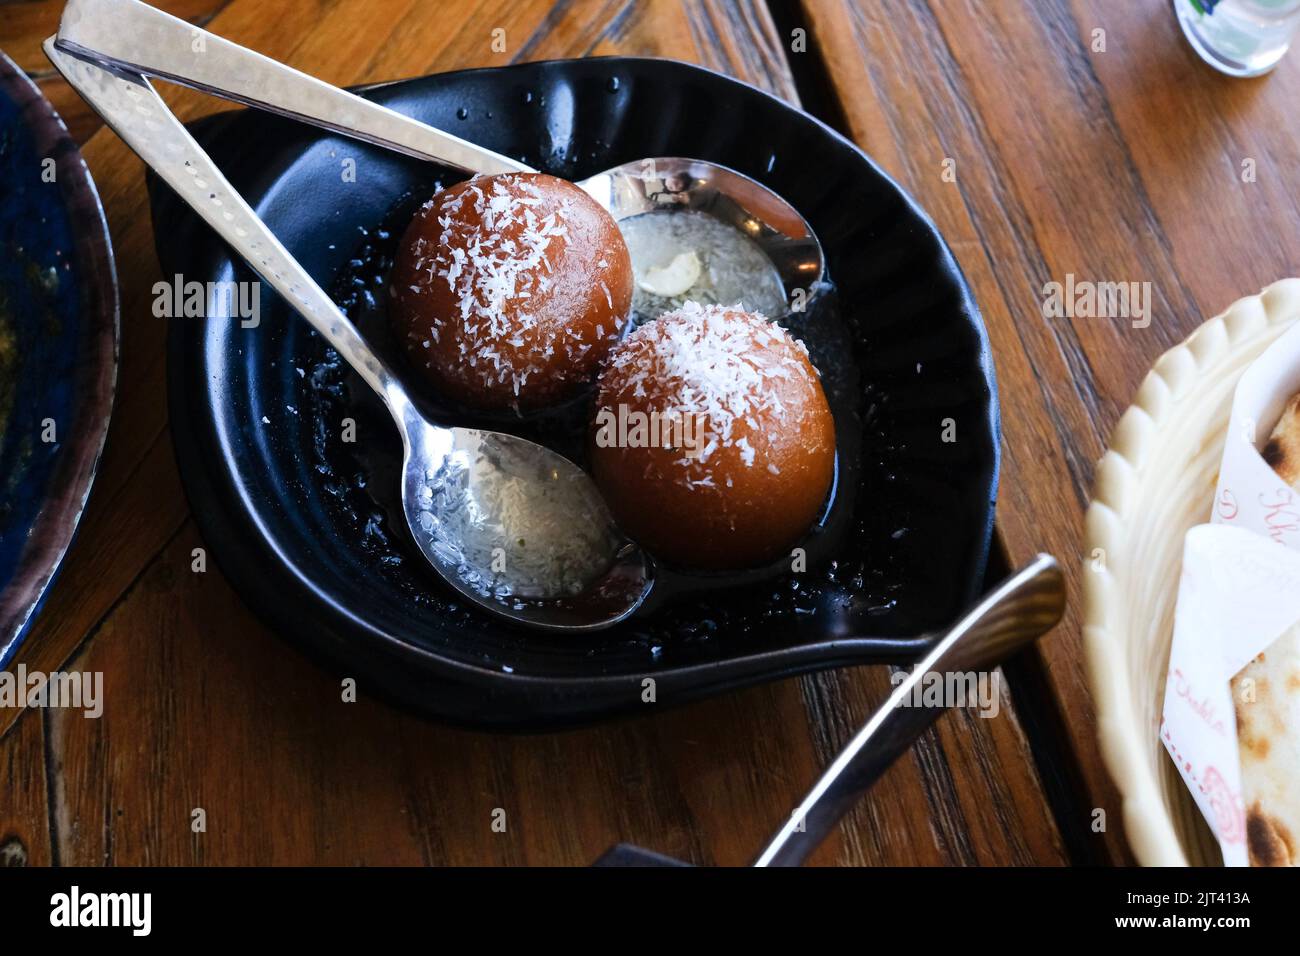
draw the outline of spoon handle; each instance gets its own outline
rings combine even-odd
[[[875,781],[947,708],[922,705],[913,700],[914,692],[929,676],[991,668],[1057,624],[1064,610],[1065,594],[1063,576],[1054,557],[1040,554],[1033,562],[996,588],[953,627],[849,742],[757,858],[754,866],[796,866],[803,861]]]
[[[155,76],[245,105],[255,106],[409,155],[478,173],[532,172],[528,166],[444,132],[303,73],[136,0],[69,0],[64,9],[57,38],[60,49],[134,73]]]
[[[144,77],[101,67],[61,51],[50,37],[43,46],[51,62],[106,123],[268,283],[295,308],[384,399],[397,416],[404,408],[405,400],[399,385],[343,313],[252,210],[171,111]]]

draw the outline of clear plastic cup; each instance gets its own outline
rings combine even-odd
[[[1202,59],[1222,72],[1236,76],[1256,76],[1272,70],[1286,53],[1300,23],[1300,0],[1174,0],[1175,9],[1184,34]]]

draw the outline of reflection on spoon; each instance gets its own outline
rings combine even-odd
[[[687,299],[705,305],[741,305],[744,309],[780,319],[789,309],[782,280],[772,260],[755,241],[731,224],[695,210],[669,207],[624,218],[619,223],[631,257],[636,281],[633,308],[642,322],[681,307]]]
[[[435,467],[426,469],[424,485],[419,494],[418,530],[427,534],[443,565],[458,569],[458,576],[467,586],[498,599],[513,597],[539,599],[576,596],[606,573],[619,546],[606,508],[586,475],[566,460],[541,458],[521,442],[483,441],[477,432],[465,432],[465,439]]]

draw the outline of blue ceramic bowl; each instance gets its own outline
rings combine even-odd
[[[623,162],[654,156],[696,156],[732,167],[771,186],[805,215],[823,243],[839,306],[828,298],[790,327],[807,342],[835,413],[838,449],[836,505],[807,539],[808,569],[793,576],[787,566],[747,576],[681,576],[629,621],[599,634],[578,636],[525,631],[468,605],[439,580],[410,542],[396,503],[400,441],[386,414],[290,309],[264,295],[258,327],[221,319],[173,321],[169,357],[171,423],[181,471],[196,518],[220,566],[245,597],[280,633],[363,685],[427,714],[478,726],[537,729],[644,711],[644,680],[654,678],[659,707],[810,669],[871,661],[909,661],[927,646],[926,632],[950,622],[979,588],[990,540],[998,461],[997,409],[991,361],[981,319],[951,253],[923,211],[856,147],[819,122],[759,90],[700,68],[664,60],[597,58],[438,75],[369,89],[372,99],[563,177],[578,178]],[[384,266],[414,205],[454,177],[447,171],[272,116],[246,112],[216,117],[196,130],[216,161],[295,256],[385,350]],[[154,183],[154,217],[163,272],[192,281],[249,280],[252,276],[184,205]],[[582,460],[585,411],[572,420],[560,415],[514,427]],[[354,419],[359,439],[350,445],[338,439],[341,420]],[[949,418],[958,440],[943,440]]]
[[[0,668],[9,662],[26,633],[74,535],[103,447],[113,400],[117,364],[118,300],[114,266],[106,223],[92,179],[65,126],[34,84],[0,53],[0,485]]]

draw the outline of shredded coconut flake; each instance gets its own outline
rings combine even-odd
[[[527,369],[514,369],[496,344],[505,341],[518,350],[526,343],[521,334],[537,327],[537,318],[520,309],[519,304],[550,289],[552,280],[548,278],[556,242],[565,242],[569,231],[563,220],[570,207],[566,202],[548,212],[537,209],[546,203],[541,189],[526,179],[514,179],[509,186],[500,178],[470,181],[463,190],[440,193],[422,207],[435,219],[441,230],[436,250],[417,249],[431,254],[419,260],[422,283],[443,282],[456,298],[457,315],[448,317],[461,323],[461,337],[471,347],[461,353],[468,366],[481,370],[483,382],[509,382],[516,396],[527,377]],[[459,214],[469,203],[476,221],[471,228]],[[430,330],[431,339],[438,341],[438,326]]]
[[[745,468],[754,468],[765,439],[759,424],[778,428],[797,427],[780,395],[782,383],[800,380],[806,373],[801,362],[786,349],[765,348],[780,342],[807,355],[803,345],[764,316],[745,312],[742,306],[687,304],[634,331],[613,357],[602,381],[603,386],[616,376],[620,392],[635,399],[672,394],[671,408],[656,409],[662,415],[676,415],[706,423],[707,439],[696,458],[684,457],[677,462],[686,468],[684,480],[692,487],[714,487],[710,476],[699,471],[721,448],[736,449]],[[761,463],[769,473],[779,474],[779,469],[771,462]]]

